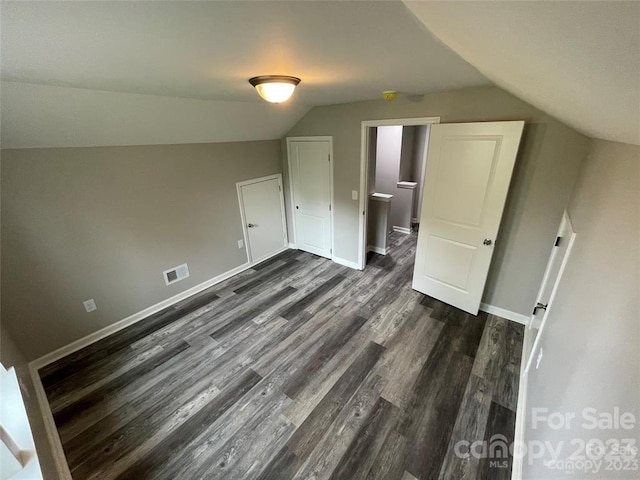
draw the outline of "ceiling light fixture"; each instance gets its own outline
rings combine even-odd
[[[263,76],[259,76],[249,79],[249,83],[256,88],[257,91],[260,96],[267,101],[273,103],[281,103],[287,101],[292,95],[296,87],[301,81],[299,78],[290,76],[274,75],[265,75]]]

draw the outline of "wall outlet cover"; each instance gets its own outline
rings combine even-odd
[[[97,307],[95,302],[94,299],[90,299],[83,302],[83,305],[86,311],[87,312],[91,312],[97,310]]]

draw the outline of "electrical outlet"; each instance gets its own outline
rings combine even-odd
[[[357,200],[358,198],[358,191],[356,190],[352,190],[352,200]]]
[[[84,301],[83,304],[86,311],[87,312],[91,312],[97,310],[97,307],[95,302],[94,299],[91,299]]]
[[[239,249],[243,248],[244,244],[243,240],[241,239],[237,241],[237,244]]]
[[[536,369],[538,369],[540,365],[541,361],[543,357],[543,348],[540,348],[539,354],[538,354],[536,362]]]

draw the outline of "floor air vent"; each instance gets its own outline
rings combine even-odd
[[[189,270],[187,264],[183,264],[181,265],[165,271],[163,273],[166,285],[169,285],[188,277],[189,277]]]

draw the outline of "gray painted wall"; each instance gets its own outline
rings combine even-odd
[[[413,142],[413,133],[410,134],[410,139],[405,133],[405,129],[401,126],[383,126],[377,128],[377,145],[375,179],[375,192],[393,195],[389,211],[389,220],[391,226],[410,228],[410,221],[412,202],[412,191],[405,189],[398,189],[397,184],[400,179],[403,150],[409,157],[406,163],[410,164],[411,148],[406,148],[405,142],[412,146]]]
[[[540,368],[530,370],[528,387],[526,440],[546,440],[555,448],[563,441],[565,446],[559,459],[565,459],[578,447],[569,443],[575,439],[589,440],[595,438],[602,440],[630,438],[640,441],[640,317],[640,147],[598,140],[594,140],[582,174],[571,199],[569,212],[576,234],[575,243],[541,338],[541,346],[544,352]],[[633,412],[636,421],[634,430],[615,429],[609,430],[582,428],[582,411],[588,407],[598,408],[598,412],[613,412],[614,407],[619,407],[621,412]],[[577,414],[569,428],[552,428],[544,422],[532,428],[532,408],[546,408],[553,412]],[[567,478],[543,465],[542,458],[529,465],[525,462],[524,479],[529,480]],[[638,479],[638,470],[622,472],[604,471],[604,464],[599,474],[578,474],[581,479]]]
[[[256,142],[117,147],[2,150],[2,320],[14,334],[16,342],[29,360],[54,350],[242,264],[247,261],[246,250],[237,248],[237,240],[243,238],[235,182],[281,172],[281,149],[279,140]],[[165,286],[162,271],[186,262],[189,266],[191,277],[170,286]],[[84,312],[82,300],[95,299],[99,310],[91,313]]]
[[[428,148],[429,126],[418,126],[416,130],[414,142],[414,156],[412,166],[412,177],[418,184],[414,193],[413,216],[419,223],[422,205],[424,180],[424,175],[426,168],[426,157]]]
[[[289,131],[288,136],[321,135],[334,136],[334,188],[335,256],[357,263],[359,204],[351,198],[351,191],[359,189],[360,169],[361,121],[368,120],[429,116],[441,116],[441,123],[507,120],[523,120],[527,122],[495,252],[484,295],[483,301],[524,315],[529,315],[542,278],[548,255],[548,246],[553,239],[564,209],[567,204],[588,144],[587,138],[539,110],[496,87],[485,87],[448,91],[417,97],[398,98],[392,102],[374,101],[315,107]]]
[[[413,126],[403,126],[402,131],[402,143],[400,157],[399,180],[404,181],[414,181],[413,178],[412,169],[414,158],[414,145],[417,127]]]

